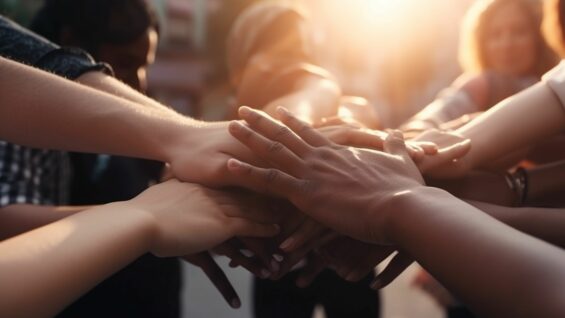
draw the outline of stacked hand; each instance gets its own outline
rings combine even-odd
[[[386,205],[397,195],[423,185],[422,176],[407,152],[402,135],[396,132],[388,135],[383,145],[385,152],[337,145],[280,107],[279,112],[283,125],[263,113],[243,106],[240,110],[240,116],[249,126],[236,121],[230,124],[230,133],[275,168],[261,168],[231,158],[228,163],[228,169],[239,178],[240,185],[258,192],[267,193],[286,198],[297,207],[321,223],[341,233],[366,242],[385,244],[390,243],[386,233],[386,225],[389,212]]]

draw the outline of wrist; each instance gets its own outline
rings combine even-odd
[[[127,201],[115,202],[100,206],[103,210],[112,211],[114,223],[115,221],[120,220],[128,224],[128,228],[131,229],[132,237],[133,241],[138,242],[134,244],[140,248],[141,253],[145,253],[149,251],[154,244],[156,238],[157,228],[155,215],[146,209],[146,208],[135,203],[134,199]],[[117,213],[120,218],[115,218]]]
[[[203,122],[192,120],[186,117],[187,121],[175,122],[171,125],[167,131],[159,136],[158,147],[159,156],[161,157],[163,162],[171,163],[177,158],[185,156],[184,154],[189,150],[194,148],[203,140],[208,140],[204,133],[207,131],[206,127],[214,125]]]
[[[387,241],[394,245],[399,245],[407,233],[406,229],[408,224],[415,222],[421,214],[424,214],[430,202],[435,202],[442,199],[442,197],[446,195],[450,196],[447,192],[442,189],[424,186],[420,186],[410,190],[399,193],[393,196],[387,205],[387,210],[383,225],[383,233]]]

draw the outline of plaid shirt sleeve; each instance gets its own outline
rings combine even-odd
[[[0,141],[0,208],[8,205],[15,204],[56,205],[66,204],[68,188],[68,158],[65,152],[31,148],[9,143],[4,141]]]
[[[4,17],[0,16],[0,56],[47,71],[66,78],[73,80],[85,73],[91,71],[101,71],[111,75],[112,73],[110,66],[104,63],[96,63],[90,55],[83,50],[76,48],[62,48],[40,36],[30,31],[23,28],[15,23]]]

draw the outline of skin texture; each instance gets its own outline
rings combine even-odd
[[[228,153],[241,155],[249,159],[254,158],[245,148],[239,145],[227,132],[227,123],[208,124],[183,116],[147,97],[120,81],[99,72],[86,73],[77,80],[81,85],[5,59],[0,59],[1,81],[7,84],[2,86],[1,102],[3,106],[0,112],[7,121],[0,126],[1,132],[6,139],[16,143],[40,148],[72,150],[82,152],[96,152],[152,159],[171,163],[171,174],[182,180],[217,186],[231,185],[225,163],[229,157]],[[28,211],[26,206],[14,205],[5,208],[4,216],[17,216],[17,220],[12,218],[16,225],[0,229],[1,235],[7,237],[29,230],[83,210],[85,207],[36,207]],[[220,291],[234,291],[224,274],[217,274],[218,266],[211,266],[203,270],[215,279],[214,284],[221,286]],[[235,293],[222,294],[231,305],[238,299]],[[40,219],[30,216],[34,212],[42,214]],[[200,160],[203,156],[211,160]],[[212,264],[208,261],[198,264]],[[202,144],[201,140],[209,141]]]
[[[562,250],[509,227],[440,189],[424,187],[421,175],[409,156],[400,133],[392,133],[384,145],[385,152],[377,152],[334,145],[303,122],[281,109],[281,124],[258,112],[248,109],[240,109],[240,115],[250,127],[235,122],[230,126],[232,134],[247,146],[272,164],[274,168],[259,168],[234,159],[228,162],[229,169],[241,179],[241,185],[279,195],[287,198],[311,217],[341,233],[372,244],[391,244],[403,249],[482,317],[529,317],[539,315],[550,317],[559,317],[565,314],[560,292],[565,285],[565,271],[562,266],[565,256]],[[485,267],[485,260],[493,260]]]
[[[473,169],[489,167],[489,164],[508,154],[540,141],[544,140],[560,132],[565,124],[565,117],[561,103],[554,93],[543,81],[503,101],[479,116],[474,120],[451,133],[437,131],[424,133],[414,139],[421,141],[431,141],[439,145],[467,138],[471,140],[472,146],[468,154],[456,161],[451,161],[438,165],[436,169],[425,172],[427,176],[439,178],[453,178],[462,176]]]
[[[164,257],[190,255],[206,250],[234,236],[272,236],[278,233],[278,225],[260,223],[264,217],[262,211],[249,206],[227,193],[192,184],[182,183],[176,180],[171,180],[150,188],[132,200],[96,207],[7,240],[0,243],[0,250],[3,256],[0,262],[0,279],[13,288],[0,290],[1,297],[0,314],[7,317],[48,317],[53,315],[97,283],[141,255],[148,252]]]

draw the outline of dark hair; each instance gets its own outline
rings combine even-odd
[[[70,31],[76,45],[82,47],[94,55],[100,45],[105,43],[112,44],[125,44],[134,41],[150,28],[158,29],[158,23],[154,13],[144,0],[46,0],[43,6],[33,20],[30,29],[56,43],[61,43],[63,32]]]

